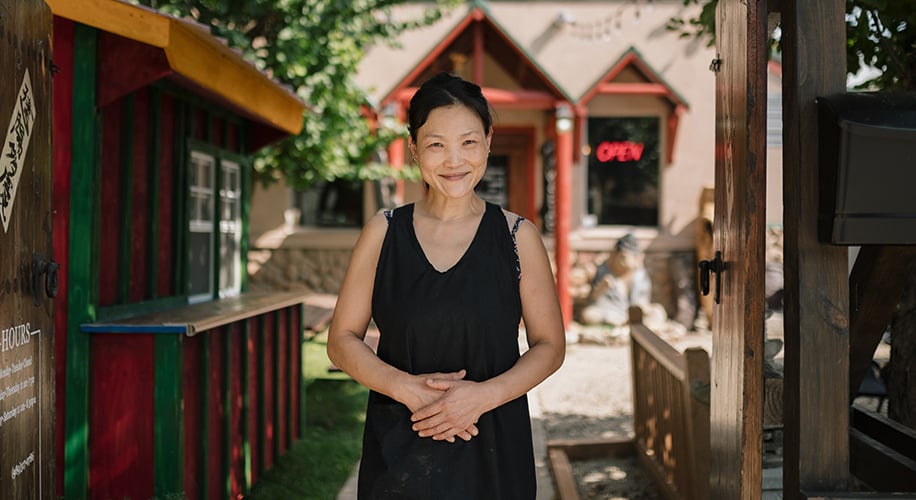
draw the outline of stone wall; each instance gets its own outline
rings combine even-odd
[[[249,251],[249,290],[304,290],[315,293],[330,294],[338,293],[343,280],[351,253],[351,250],[333,249],[277,248],[279,249],[260,249]]]
[[[282,247],[274,249],[256,249],[249,252],[250,290],[305,290],[316,293],[331,294],[337,293],[343,280],[351,253],[350,249],[332,248],[287,248]],[[692,330],[698,319],[705,319],[708,323],[709,318],[698,318],[699,299],[696,251],[654,251],[650,250],[645,253],[644,263],[653,283],[652,301],[662,306],[670,318]],[[597,266],[607,258],[609,253],[574,249],[571,259],[570,290],[574,305],[574,320],[585,303]],[[766,237],[768,265],[775,264],[782,267],[782,228],[768,228]]]

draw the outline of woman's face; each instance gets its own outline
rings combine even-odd
[[[434,108],[429,114],[426,122],[418,129],[416,143],[410,146],[418,162],[422,177],[431,189],[451,198],[460,198],[472,193],[485,171],[491,136],[485,133],[482,122],[477,114],[463,105]]]

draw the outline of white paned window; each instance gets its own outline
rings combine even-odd
[[[220,235],[220,256],[219,293],[220,297],[232,296],[241,293],[241,234],[242,228],[241,217],[242,187],[240,164],[227,160],[221,160],[220,165],[221,177],[220,192],[220,215],[219,219]]]
[[[192,151],[189,169],[189,241],[188,292],[189,300],[193,302],[212,298],[214,285],[213,266],[214,251],[215,199],[215,181],[216,161],[213,156],[197,151]]]

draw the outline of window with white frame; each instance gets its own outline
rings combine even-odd
[[[190,303],[235,295],[241,293],[242,273],[242,257],[241,253],[243,162],[235,156],[208,146],[192,147],[189,165],[189,182],[188,295]]]
[[[189,254],[188,277],[188,292],[189,300],[194,301],[206,300],[212,298],[214,285],[213,267],[214,249],[215,203],[216,192],[215,187],[216,157],[199,151],[192,151],[189,166],[189,233],[188,248]]]
[[[220,259],[219,292],[220,297],[236,295],[241,292],[241,197],[242,191],[241,172],[239,163],[223,159],[220,163],[221,181],[219,193],[221,209],[219,225],[220,229]]]
[[[593,117],[588,119],[588,212],[594,215],[600,225],[658,226],[660,151],[660,119],[656,117]]]

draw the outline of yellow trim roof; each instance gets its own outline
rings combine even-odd
[[[207,29],[190,21],[172,17],[144,7],[129,4],[116,0],[45,0],[55,15],[149,45],[163,49],[172,70],[224,99],[262,121],[291,135],[297,135],[302,129],[302,116],[307,107],[296,95],[269,78],[235,51],[209,33]]]

